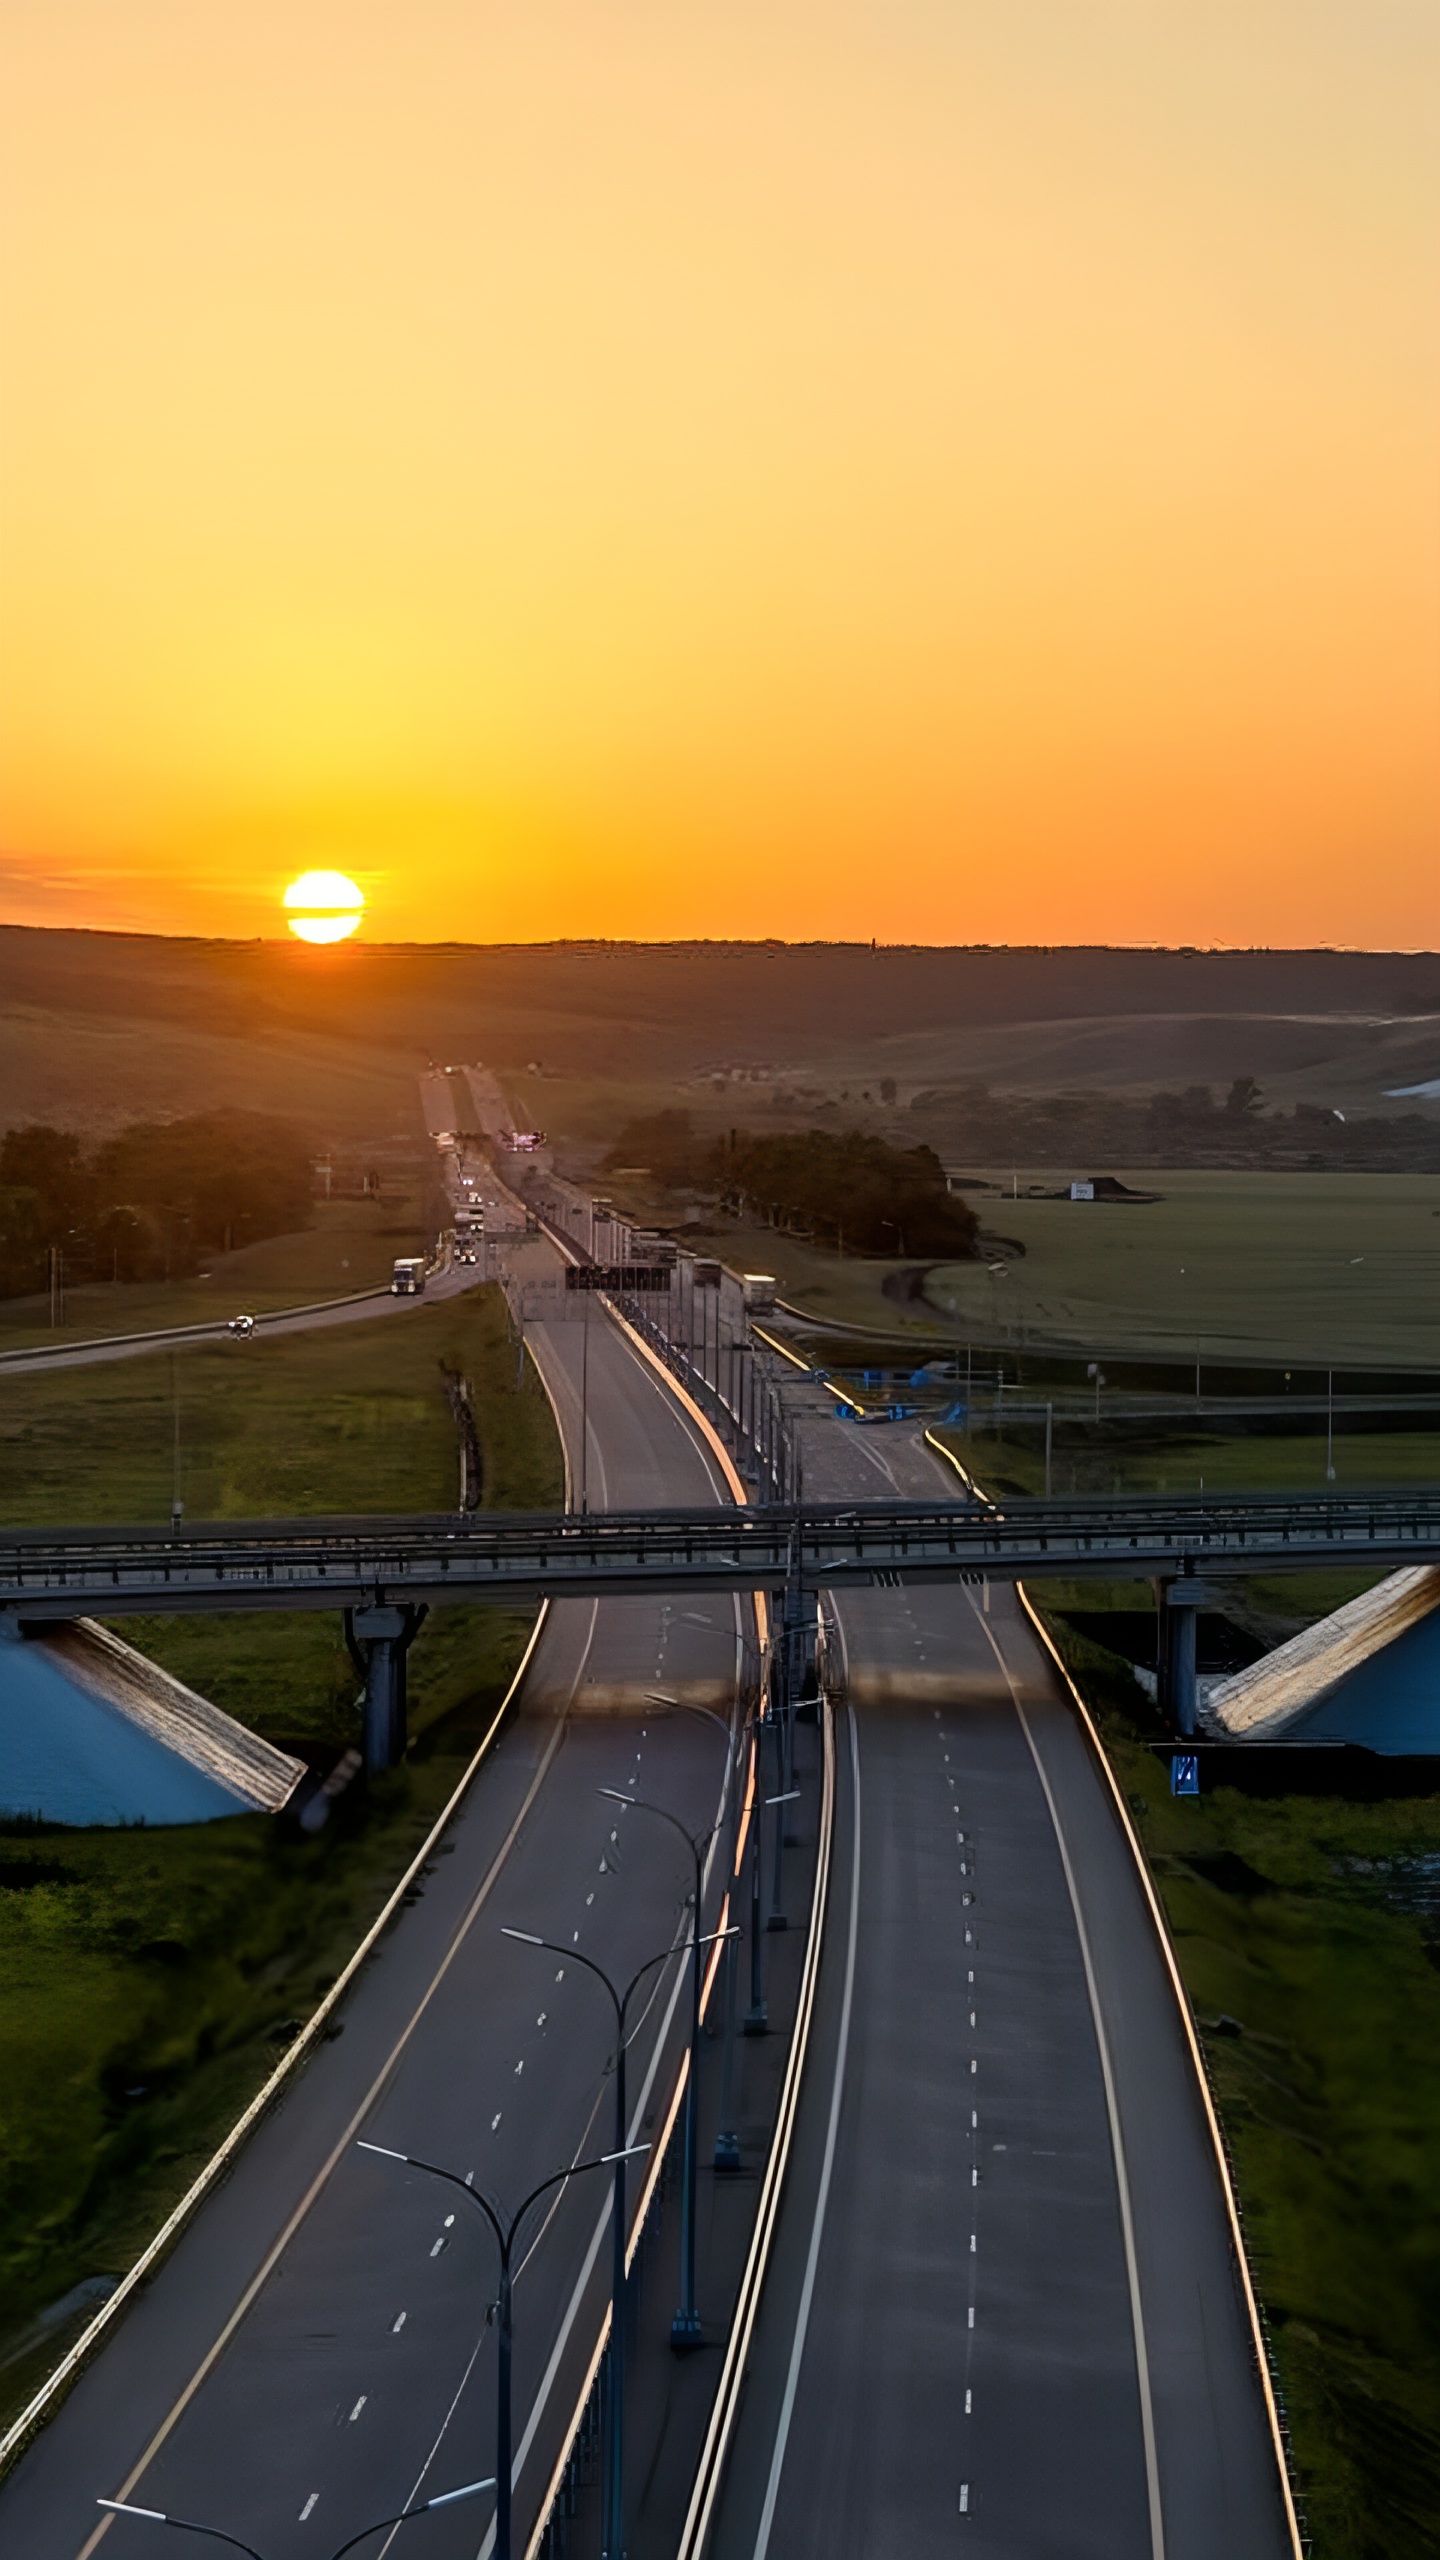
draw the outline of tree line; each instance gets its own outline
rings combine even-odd
[[[922,1090],[910,1105],[912,1117],[968,1165],[1046,1164],[1088,1173],[1102,1166],[1193,1166],[1230,1169],[1440,1170],[1440,1122],[1419,1111],[1362,1117],[1305,1101],[1288,1110],[1270,1107],[1256,1078],[1242,1075],[1222,1093],[1203,1083],[1140,1097],[1089,1091],[1050,1095],[995,1093],[982,1083]]]
[[[0,1140],[0,1294],[16,1297],[47,1287],[54,1253],[62,1256],[67,1281],[176,1279],[192,1274],[208,1256],[307,1225],[312,1212],[313,1182],[310,1149],[302,1133],[288,1120],[238,1109],[128,1126],[92,1145],[74,1131],[36,1122],[6,1130]]]
[[[701,1191],[743,1221],[780,1226],[845,1250],[882,1256],[968,1258],[976,1251],[977,1217],[964,1201],[950,1194],[940,1159],[927,1144],[901,1148],[863,1130],[761,1134],[736,1127],[717,1139],[696,1131],[686,1110],[669,1110],[630,1121],[621,1131],[605,1162],[612,1168],[641,1167],[667,1189]]]

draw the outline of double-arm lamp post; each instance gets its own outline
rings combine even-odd
[[[700,2344],[703,2335],[695,2299],[698,2115],[697,2081],[701,2022],[701,1915],[705,1854],[719,1824],[702,1834],[692,1835],[678,1817],[650,1801],[613,1788],[602,1788],[599,1793],[629,1809],[645,1812],[665,1821],[684,1841],[691,1854],[694,1875],[691,1944],[691,2015],[683,2145],[681,2260],[682,2273],[681,2304],[671,2320],[671,2345],[685,2349]]]
[[[599,1981],[613,2005],[616,2027],[614,2142],[609,2158],[614,2161],[614,2196],[612,2218],[612,2294],[609,2391],[602,2546],[604,2560],[623,2560],[623,2478],[626,2262],[626,2161],[631,2155],[627,2147],[626,2022],[629,2004],[644,1978],[676,1953],[673,1944],[651,1957],[636,1972],[622,1994],[600,1966],[577,1950],[532,1933],[507,1927],[501,1931],[506,1937],[555,1954],[564,1964],[577,1963]]]
[[[620,2154],[602,2154],[551,2174],[530,2191],[507,2223],[489,2198],[453,2171],[378,2144],[361,2141],[357,2148],[395,2161],[453,2185],[482,2212],[496,2237],[500,2257],[500,2287],[497,2308],[497,2391],[495,2560],[512,2560],[513,2431],[512,2426],[512,2263],[515,2238],[530,2208],[550,2190],[591,2169],[616,2164],[622,2177],[624,2160],[648,2152],[649,2144],[639,2144]]]
[[[487,2478],[438,2495],[418,2505],[409,2505],[397,2514],[373,2521],[336,2548],[330,2560],[341,2560],[372,2534],[392,2529],[418,2515],[455,2505],[497,2485]],[[217,2541],[245,2555],[247,2560],[264,2560],[252,2546],[218,2528],[122,2501],[100,2498],[95,2503],[110,2513],[128,2516]]]

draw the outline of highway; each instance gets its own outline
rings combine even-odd
[[[921,2560],[958,2550],[995,2560],[1271,2560],[1294,2550],[1200,2086],[1137,1867],[1077,1714],[1012,1592],[910,1586],[898,1576],[835,1603],[852,1685],[840,1732],[841,1788],[819,1994],[795,2149],[729,2461],[714,2514],[682,2546],[686,2560],[802,2560],[840,2552]],[[811,1396],[805,1479],[820,1497],[933,1493],[936,1461],[912,1436],[840,1428]]]
[[[160,2526],[97,2515],[98,2494],[222,2524],[274,2560],[329,2550],[368,2519],[491,2469],[495,2348],[485,2315],[495,2289],[494,2243],[453,2194],[355,2148],[359,2136],[453,2166],[511,2204],[550,2170],[609,2146],[609,2009],[582,1970],[501,1937],[502,1923],[556,1937],[623,1976],[683,1933],[689,1859],[663,1825],[623,1814],[598,1789],[637,1786],[699,1831],[716,1817],[722,1740],[703,1719],[648,1706],[647,1686],[713,1703],[732,1695],[740,1604],[669,1598],[561,1601],[551,1611],[517,1713],[473,1785],[417,1902],[386,1937],[341,2010],[342,2034],[316,2052],[0,2490],[0,2547],[31,2560],[172,2560],[180,2544]],[[604,2314],[606,2179],[572,2181],[539,2231],[515,2287],[517,2536],[537,2514]],[[699,1502],[720,1497],[719,1473],[690,1421],[608,1321],[592,1310],[586,1361],[591,1502]],[[664,1967],[630,2053],[635,2140],[659,2134],[678,2063],[683,2007],[680,1960]],[[530,1332],[578,1473],[581,1326],[553,1324]],[[406,2529],[427,2560],[472,2560],[486,2538],[488,2497]],[[515,1262],[545,1268],[548,1246],[516,1241]]]

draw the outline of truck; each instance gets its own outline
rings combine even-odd
[[[401,1257],[394,1261],[390,1293],[397,1295],[422,1294],[425,1286],[426,1266],[424,1257]]]

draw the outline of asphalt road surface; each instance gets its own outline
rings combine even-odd
[[[710,2560],[797,2560],[840,2552],[883,2560],[965,2552],[993,2560],[1277,2560],[1292,2547],[1200,2092],[1130,1850],[1065,1690],[1011,1592],[892,1585],[839,1604],[854,1701],[840,1728],[841,1797],[820,1994],[792,2167]],[[838,1425],[812,1398],[805,1480],[818,1494],[935,1492],[937,1462],[905,1431]]]
[[[30,2560],[175,2560],[181,2544],[160,2526],[96,2515],[102,2494],[224,2526],[272,2560],[327,2553],[368,2519],[492,2470],[495,2254],[483,2222],[453,2191],[355,2149],[358,2135],[453,2167],[510,2205],[549,2171],[610,2146],[612,2024],[602,1991],[581,1969],[502,1938],[501,1923],[557,1937],[622,1976],[684,1934],[690,1860],[666,1826],[608,1804],[600,1786],[636,1786],[701,1831],[718,1812],[723,1740],[703,1719],[647,1706],[644,1689],[728,1699],[738,1659],[735,1605],[673,1598],[556,1606],[538,1648],[522,1704],[451,1828],[422,1900],[396,1923],[343,2008],[343,2035],[317,2052],[0,2492],[0,2548]],[[608,2172],[570,2182],[538,2229],[515,2290],[517,2534],[537,2512],[599,2328],[605,2296]],[[579,1405],[587,1407],[590,1502],[700,1501],[720,1494],[715,1469],[691,1423],[601,1313],[537,1328],[531,1337],[567,1430],[577,1482]],[[664,1967],[630,2053],[633,2140],[660,2130],[682,2043],[680,1959]],[[468,2560],[489,2543],[489,2497],[406,2526],[398,2548],[425,2560]],[[550,1249],[532,1241],[515,1249],[541,1269]]]

